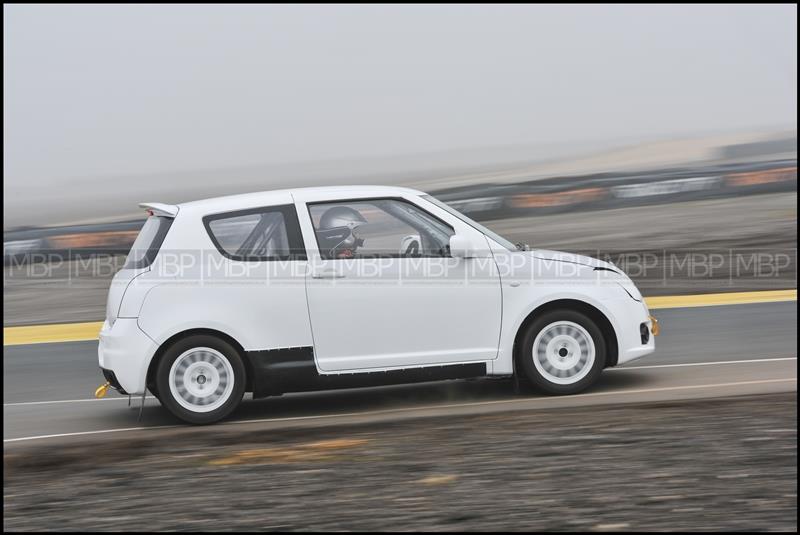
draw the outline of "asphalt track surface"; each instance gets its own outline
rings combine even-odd
[[[271,429],[405,419],[423,416],[479,414],[512,410],[542,409],[616,403],[628,403],[796,391],[797,363],[797,302],[790,302],[666,309],[657,311],[663,334],[656,339],[656,353],[622,367],[605,371],[598,385],[579,396],[551,397],[527,393],[515,396],[510,380],[453,381],[402,386],[295,394],[260,400],[248,400],[222,425],[233,427],[247,426]],[[91,395],[102,379],[97,367],[96,342],[53,343],[4,347],[4,449],[34,444],[92,440],[154,432],[173,433],[198,432],[198,428],[182,426],[151,398],[146,399],[141,421],[137,421],[139,398],[128,408],[127,399],[111,392],[105,400],[94,400]]]

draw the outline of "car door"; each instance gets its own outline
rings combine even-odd
[[[454,227],[405,198],[378,198],[308,203],[306,207],[306,229],[311,228],[312,237],[305,240],[313,257],[307,282],[307,297],[317,365],[322,372],[335,372],[483,361],[496,359],[501,319],[501,291],[498,270],[493,258],[450,258],[449,237],[455,233]],[[459,232],[471,230],[475,239],[486,241],[477,231],[462,228]]]

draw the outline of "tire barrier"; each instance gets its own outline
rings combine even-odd
[[[763,163],[662,170],[646,174],[600,174],[570,177],[558,177],[507,185],[486,184],[433,192],[437,197],[473,218],[485,220],[532,215],[541,215],[578,210],[600,210],[652,204],[663,204],[713,198],[797,190],[797,173],[796,160]]]

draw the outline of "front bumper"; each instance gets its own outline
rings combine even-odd
[[[655,350],[653,326],[648,308],[644,302],[637,301],[626,295],[624,298],[611,300],[604,302],[614,320],[617,335],[618,349],[617,365],[626,363],[650,354]],[[641,329],[642,324],[646,324],[649,330],[648,340],[644,344]]]
[[[112,327],[107,320],[101,329],[99,337],[98,354],[99,365],[101,369],[111,372],[116,379],[116,385],[112,381],[112,386],[120,389],[125,393],[133,395],[145,393],[146,372],[150,362],[157,348],[157,344],[144,333],[138,326],[136,318],[117,318]]]

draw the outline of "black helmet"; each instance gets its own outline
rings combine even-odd
[[[358,226],[367,223],[366,219],[355,209],[345,206],[335,206],[324,212],[320,219],[319,229],[317,233],[321,252],[326,258],[352,257],[358,246],[363,245],[363,240],[357,237],[354,231]]]

